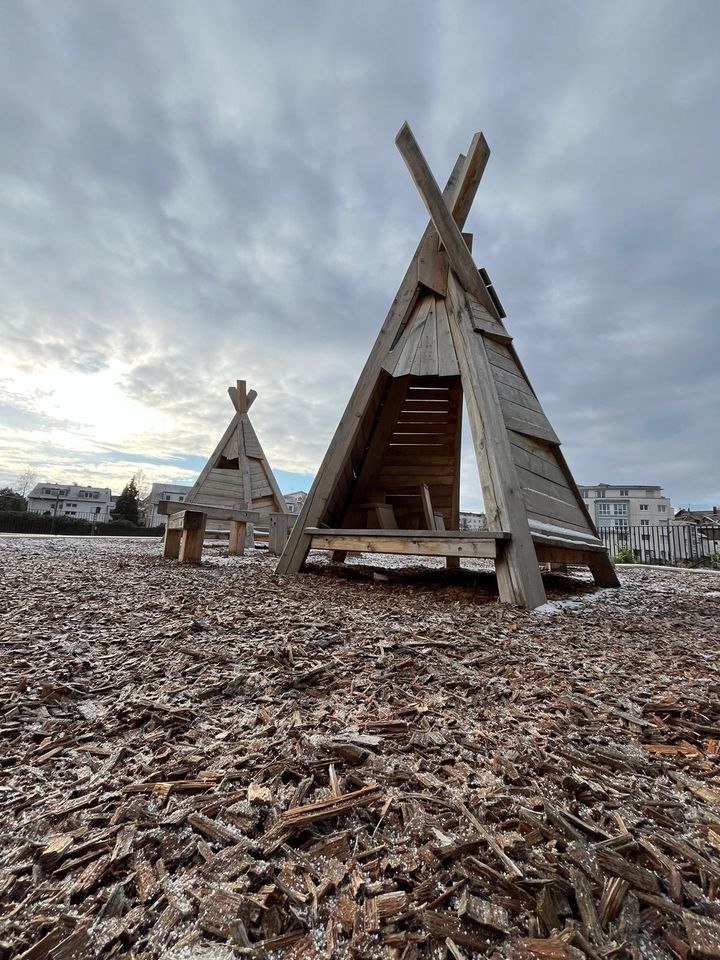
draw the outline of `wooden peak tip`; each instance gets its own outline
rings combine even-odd
[[[404,139],[409,133],[412,137],[412,131],[407,121],[404,121],[402,125],[395,138],[396,145],[403,137]]]
[[[482,131],[478,131],[473,136],[468,150],[466,155],[470,155],[475,150],[482,146],[489,154],[489,147],[486,139]],[[412,129],[407,121],[404,121],[395,138],[395,143],[398,144],[404,141],[415,139]]]

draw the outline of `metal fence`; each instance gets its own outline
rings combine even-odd
[[[659,565],[669,565],[700,566],[720,568],[720,526],[702,527],[691,524],[656,525],[600,527],[599,533],[611,556],[630,561],[630,553],[635,563]]]
[[[17,533],[104,536],[160,536],[164,531],[164,526],[152,528],[136,526],[125,522],[99,521],[97,515],[90,513],[79,513],[73,516],[59,513],[57,515],[15,511],[0,511],[0,533]]]

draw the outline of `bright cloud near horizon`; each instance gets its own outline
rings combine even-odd
[[[241,377],[259,392],[252,419],[285,490],[310,484],[428,218],[393,141],[407,118],[440,182],[476,130],[483,129],[493,152],[466,228],[474,233],[474,258],[489,270],[507,311],[509,330],[579,483],[660,483],[676,505],[720,503],[720,309],[718,157],[720,153],[720,59],[716,51],[720,8],[714,0],[677,4],[660,0],[582,4],[565,0],[407,0],[167,2],[96,0],[7,0],[0,8],[0,485],[13,482],[29,464],[41,479],[109,485],[117,492],[137,469],[157,481],[192,482],[232,414],[226,387]],[[481,505],[472,450],[465,444],[462,501],[470,510]]]

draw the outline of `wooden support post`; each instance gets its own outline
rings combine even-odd
[[[532,609],[546,602],[546,596],[530,531],[526,512],[495,385],[482,335],[474,330],[471,311],[464,293],[451,273],[449,279],[449,292],[453,309],[448,311],[450,328],[460,367],[489,526],[510,533],[512,538],[499,553],[496,562],[496,570],[500,600]]]
[[[244,554],[246,539],[246,522],[231,521],[230,526],[228,555],[235,556],[243,556]]]
[[[288,535],[288,514],[275,512],[270,514],[269,521],[269,534],[268,547],[270,555],[280,556],[284,550]]]
[[[341,564],[345,562],[349,551],[343,550],[334,550],[331,554],[331,563],[336,563]]]
[[[181,563],[201,562],[207,518],[204,513],[192,511],[185,511],[185,527],[182,532],[179,557]]]
[[[591,572],[594,580],[598,586],[609,587],[619,587],[620,583],[615,570],[614,566],[607,553],[598,552],[588,563]]]
[[[182,534],[182,529],[172,529],[168,522],[166,526],[163,549],[163,557],[169,559],[178,559]]]

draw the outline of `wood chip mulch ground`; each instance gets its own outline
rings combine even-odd
[[[158,541],[3,537],[0,541],[0,958],[67,960],[71,958],[454,958],[708,958],[720,955],[720,576],[626,568],[621,591],[597,590],[581,573],[546,581],[551,603],[533,614],[502,606],[481,563],[461,573],[390,568],[381,574],[356,562],[337,574],[322,565],[295,579],[278,579],[265,552],[227,560],[218,546],[207,550],[201,567],[161,560]]]

